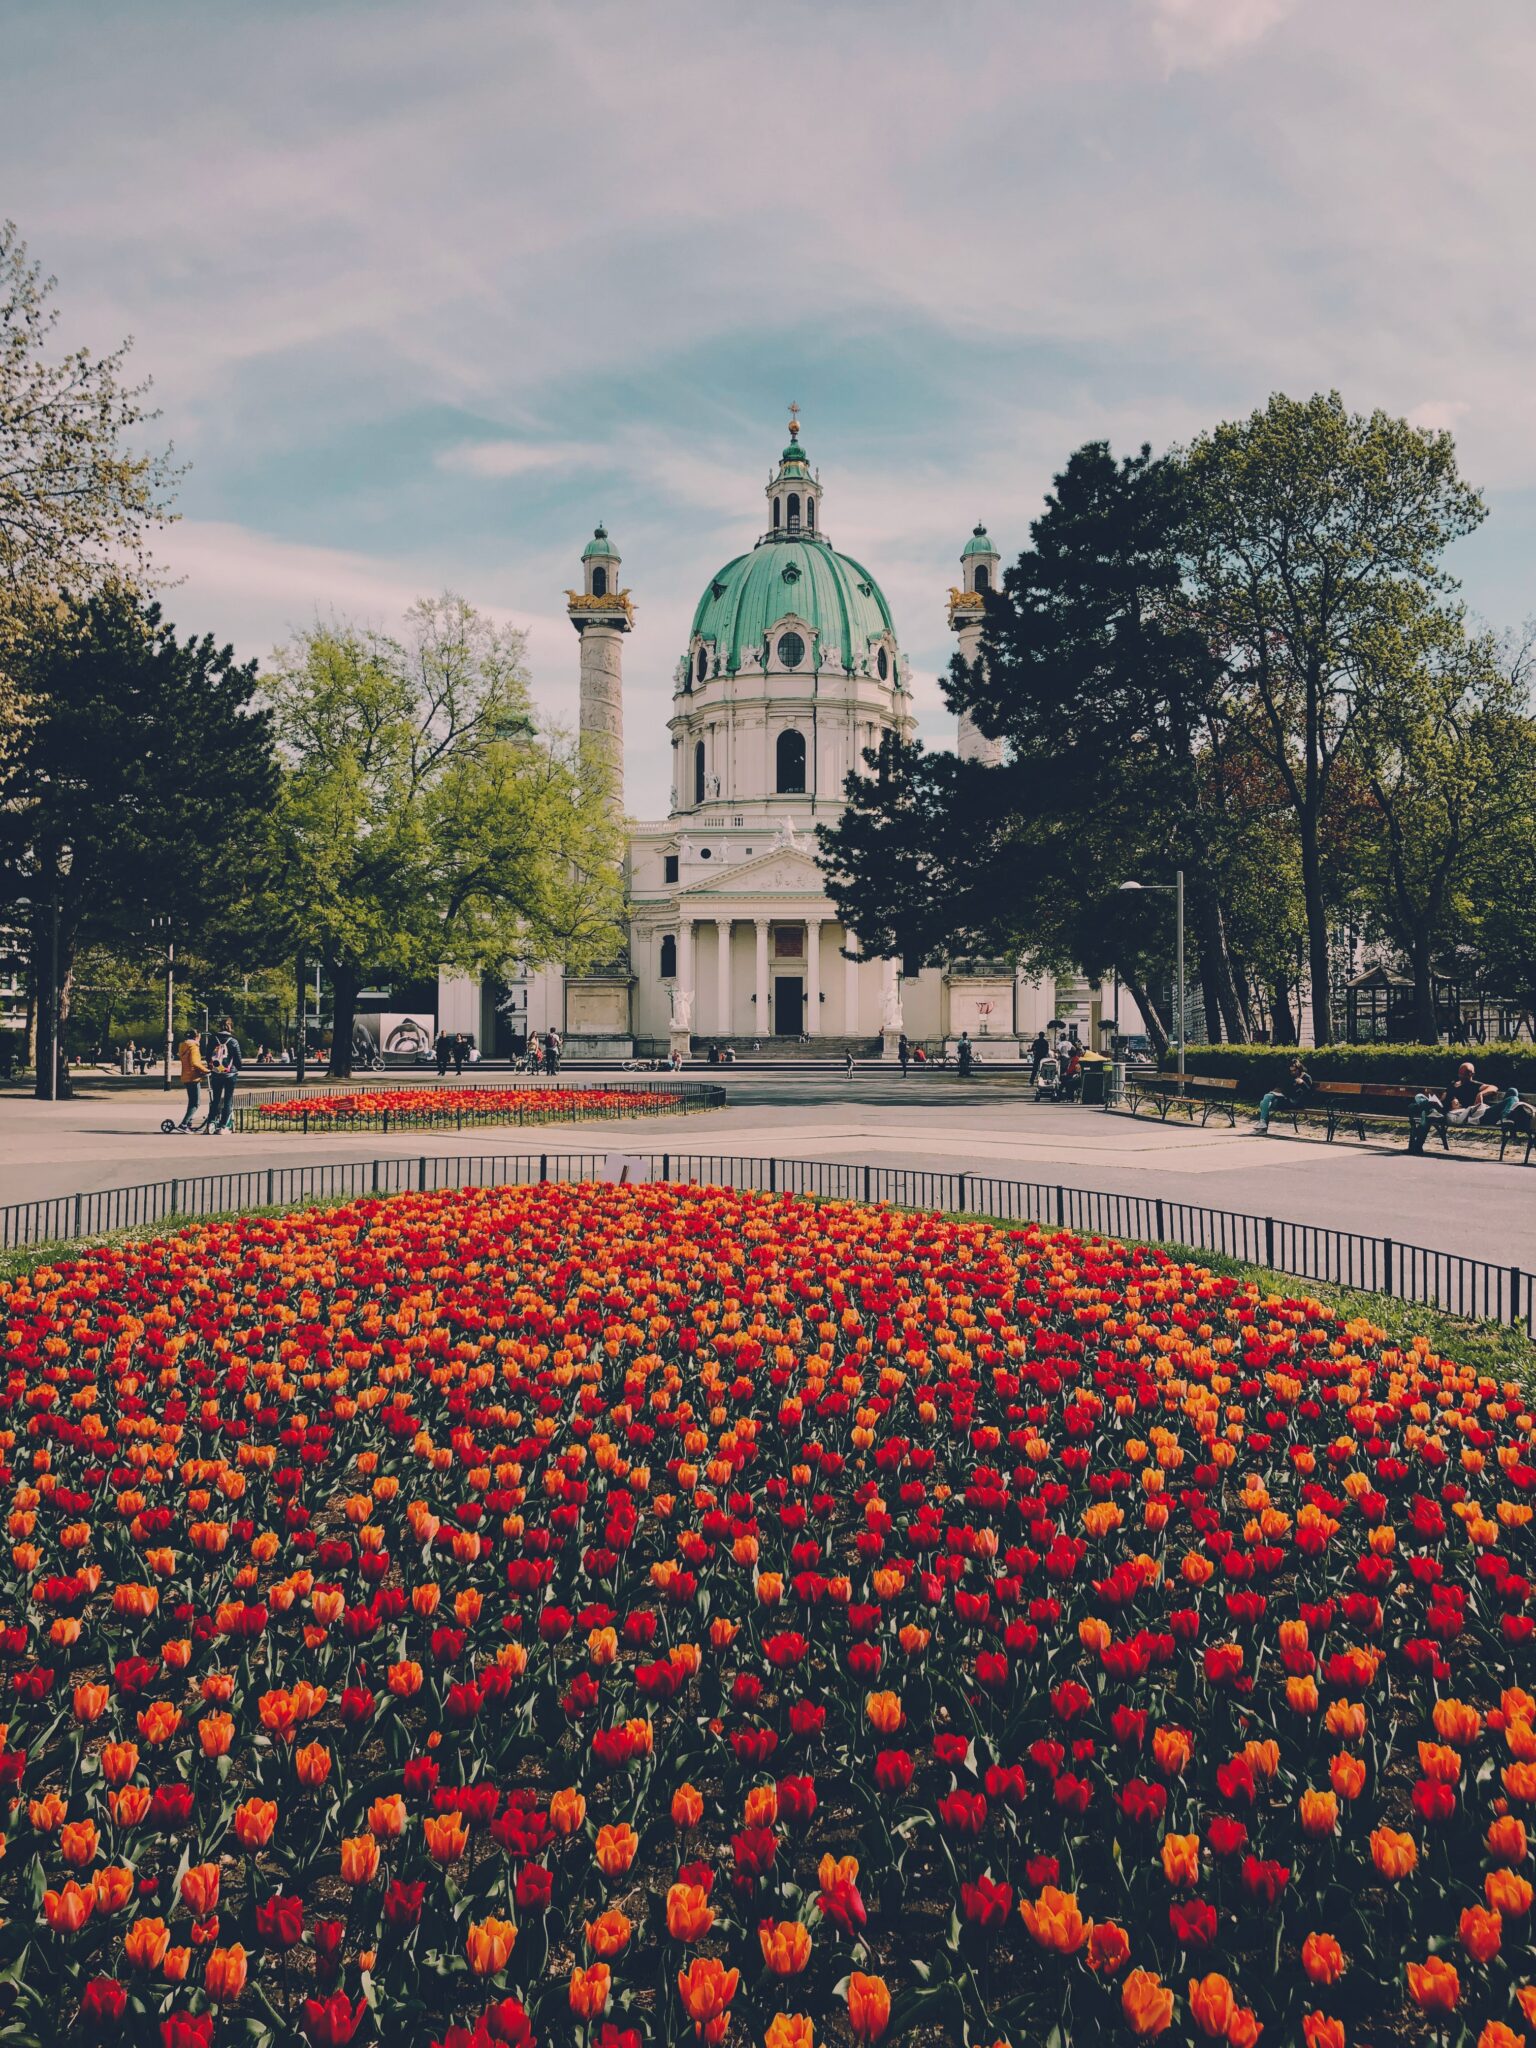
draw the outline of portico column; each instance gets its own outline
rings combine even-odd
[[[717,1016],[716,1029],[721,1036],[730,1036],[732,1032],[730,955],[732,922],[729,918],[716,919],[717,945]]]
[[[807,998],[805,1030],[810,1035],[818,1035],[820,1031],[820,972],[819,951],[821,920],[817,918],[807,918]]]
[[[693,929],[691,917],[680,913],[678,923],[677,970],[678,986],[692,997],[694,990]]]
[[[759,918],[755,921],[756,941],[756,1030],[761,1035],[772,1035],[772,1021],[769,1011],[769,954],[768,949],[769,919]]]
[[[858,1032],[858,989],[859,961],[855,958],[845,958],[844,1029],[847,1036],[856,1036]],[[844,926],[844,948],[846,954],[857,955],[858,945],[856,934],[852,929]]]

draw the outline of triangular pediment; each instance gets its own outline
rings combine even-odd
[[[782,843],[687,887],[679,893],[682,901],[760,894],[825,897],[825,880],[814,858],[808,853]]]

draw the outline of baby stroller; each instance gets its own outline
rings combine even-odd
[[[1062,1099],[1063,1083],[1061,1063],[1055,1055],[1047,1055],[1041,1058],[1034,1076],[1034,1098],[1037,1102],[1043,1100],[1058,1101]]]

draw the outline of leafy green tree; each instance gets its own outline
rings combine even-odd
[[[266,820],[277,785],[267,717],[254,709],[255,665],[241,666],[210,638],[179,640],[156,604],[146,604],[127,585],[109,583],[77,602],[61,601],[38,614],[20,674],[32,714],[23,744],[0,774],[0,887],[27,931],[34,991],[49,989],[55,925],[58,939],[59,1013],[67,1025],[74,953],[85,944],[120,949],[153,913],[170,918],[173,930],[192,940],[222,901],[243,886],[243,869]],[[38,1094],[47,1096],[53,1060],[53,1002],[38,1003]]]
[[[515,959],[587,968],[612,955],[621,936],[623,839],[606,800],[599,763],[534,729],[521,633],[500,630],[461,599],[449,595],[414,606],[402,641],[340,624],[319,625],[279,652],[266,684],[285,772],[274,817],[259,911],[271,957],[306,950],[322,961],[333,991],[332,1073],[349,1073],[357,993],[372,979],[418,978],[446,965],[469,971],[502,971]]]
[[[1334,1034],[1329,991],[1329,885],[1325,867],[1326,823],[1337,777],[1353,746],[1357,722],[1372,707],[1382,713],[1412,681],[1431,616],[1452,586],[1441,561],[1448,544],[1472,530],[1484,515],[1481,499],[1460,477],[1450,434],[1421,431],[1383,413],[1349,414],[1337,393],[1297,401],[1278,394],[1246,421],[1223,424],[1193,442],[1185,465],[1196,499],[1190,534],[1192,595],[1206,629],[1223,651],[1251,746],[1270,765],[1294,820],[1307,933],[1313,1031],[1319,1045]]]

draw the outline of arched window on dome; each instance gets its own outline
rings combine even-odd
[[[984,593],[990,590],[990,576],[988,568],[984,565],[978,565],[975,571],[975,590]]]
[[[806,785],[806,746],[804,734],[792,729],[785,729],[778,737],[776,745],[776,787],[778,793],[804,793]]]
[[[781,500],[777,497],[773,500],[772,511],[772,526],[774,531],[779,531],[781,524]]]
[[[791,533],[798,532],[800,528],[800,515],[801,509],[799,493],[790,493],[787,499],[787,528]]]
[[[878,651],[877,662],[877,671],[879,679],[883,682],[888,678],[890,665],[887,650],[883,647]]]
[[[705,801],[706,783],[706,759],[705,744],[702,739],[696,742],[694,753],[694,804],[701,804]]]
[[[698,653],[697,662],[697,677],[700,684],[707,679],[708,665],[708,659],[706,649],[701,646]]]
[[[805,507],[805,523],[807,532],[813,532],[815,528],[815,499],[808,496]]]
[[[592,573],[592,595],[599,597],[606,597],[608,588],[607,571],[603,566],[595,566]]]
[[[677,943],[675,935],[667,934],[662,937],[660,945],[660,979],[675,979],[677,972]]]

